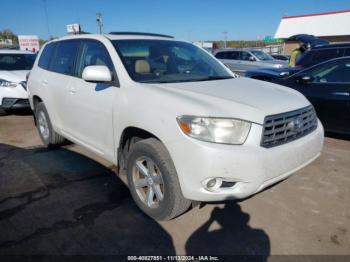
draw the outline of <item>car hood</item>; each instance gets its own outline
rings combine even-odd
[[[29,71],[30,70],[20,70],[12,71],[0,70],[0,79],[3,79],[8,81],[17,82],[17,83],[22,81],[26,81],[26,76]]]
[[[166,92],[170,92],[182,99],[177,101],[178,107],[183,107],[187,109],[184,113],[206,116],[225,117],[230,117],[243,119],[262,124],[264,120],[265,116],[290,111],[308,106],[310,104],[306,98],[300,93],[292,89],[271,83],[240,77],[241,78],[213,81],[190,82],[167,84],[153,84],[154,87],[161,88]],[[180,105],[183,100],[187,101],[187,105]]]

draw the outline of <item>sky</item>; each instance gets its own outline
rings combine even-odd
[[[66,24],[80,23],[84,31],[97,33],[96,13],[101,11],[103,18],[103,32],[120,31],[131,31],[161,33],[173,35],[177,38],[190,41],[205,40],[223,40],[223,32],[228,32],[227,39],[242,40],[255,40],[274,35],[282,16],[297,15],[350,9],[350,0],[226,0],[122,0],[6,0],[1,0],[0,30],[10,29],[17,34],[36,35],[43,39],[48,39],[50,35],[56,37],[64,36],[66,32]],[[48,19],[48,24],[45,14],[45,4],[47,9]]]

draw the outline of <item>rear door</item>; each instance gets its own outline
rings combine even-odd
[[[220,53],[216,54],[216,58],[220,59],[220,61],[224,63],[231,71],[239,73],[240,72],[242,72],[241,67],[241,62],[239,59],[239,52],[237,51],[224,51],[222,52],[218,52]]]
[[[42,93],[44,93],[44,102],[50,116],[52,123],[56,129],[63,129],[66,123],[66,116],[65,112],[66,102],[66,92],[69,84],[72,79],[73,72],[75,64],[75,60],[80,42],[76,40],[64,40],[53,44],[51,52],[52,56],[47,66],[45,72],[42,72],[41,82],[42,88]]]
[[[82,72],[86,66],[95,65],[103,65],[107,66],[116,79],[115,70],[112,61],[106,48],[102,42],[91,39],[82,39],[75,72],[75,76],[69,84],[67,91],[67,103],[66,110],[67,124],[65,132],[71,137],[97,153],[104,154],[108,151],[113,154],[113,106],[113,102],[118,89],[113,82],[109,83],[97,83],[87,82],[82,79]]]
[[[287,85],[291,86],[305,95],[314,106],[320,119],[324,125],[327,131],[331,131],[343,133],[350,133],[350,59],[339,59],[337,60],[333,60],[297,74],[287,80]]]

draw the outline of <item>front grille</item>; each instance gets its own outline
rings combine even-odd
[[[269,148],[287,143],[297,139],[306,135],[316,129],[317,125],[317,118],[315,110],[312,106],[309,106],[304,108],[297,110],[279,114],[267,116],[264,121],[263,132],[261,144],[262,147]]]

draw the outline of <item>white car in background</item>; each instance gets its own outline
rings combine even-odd
[[[0,115],[6,114],[6,111],[10,109],[29,108],[28,95],[26,88],[26,76],[31,69],[36,57],[36,55],[30,52],[15,50],[0,50]]]

